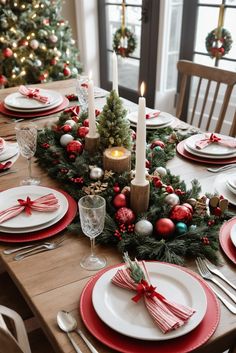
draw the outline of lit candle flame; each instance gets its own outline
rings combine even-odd
[[[111,156],[114,157],[122,157],[124,154],[124,152],[119,150],[115,150],[111,151]]]
[[[140,88],[141,96],[143,96],[145,91],[145,84],[146,83],[142,82]]]

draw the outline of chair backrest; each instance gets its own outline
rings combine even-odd
[[[0,353],[31,353],[27,333],[22,318],[14,311],[0,304]],[[10,319],[13,324],[13,332],[11,332],[6,323],[6,319],[4,318]]]
[[[197,125],[197,127],[202,128],[202,123],[206,121],[204,128],[208,132],[210,127],[213,132],[221,132],[222,127],[228,107],[233,89],[236,82],[236,72],[233,72],[221,69],[217,67],[211,67],[185,60],[180,60],[177,64],[177,68],[180,75],[180,89],[177,102],[176,115],[179,119],[183,118],[183,111],[186,103],[186,99],[191,84],[196,83],[196,92],[194,95],[193,104],[190,110],[192,110],[191,117],[188,121],[191,125]],[[236,125],[235,118],[236,120],[235,104],[233,113],[234,117],[229,124],[231,127],[228,134],[231,136],[235,136],[236,132]],[[211,123],[216,119],[216,125]]]

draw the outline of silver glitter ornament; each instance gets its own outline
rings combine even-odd
[[[173,193],[170,194],[169,194],[165,197],[165,201],[168,205],[173,206],[174,206],[180,203],[180,201],[178,195],[177,195]]]
[[[152,223],[147,220],[140,220],[135,224],[135,228],[134,229],[136,234],[143,236],[147,236],[151,235],[153,231],[153,227]]]
[[[90,179],[95,180],[99,180],[103,177],[104,173],[104,172],[101,168],[97,167],[95,167],[91,169],[90,174]]]

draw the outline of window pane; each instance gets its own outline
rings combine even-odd
[[[182,4],[180,3],[181,4],[178,3],[177,5],[173,5],[171,11],[170,33],[169,50],[170,51],[179,51],[180,34],[182,19]]]
[[[168,70],[167,74],[166,85],[165,89],[167,90],[176,88],[177,76],[177,69],[176,64],[178,60],[179,56],[179,53],[175,54],[169,54],[168,57]]]
[[[214,66],[215,64],[215,60],[213,59],[209,56],[195,54],[194,56],[194,60],[193,61],[197,63],[210,66]]]
[[[123,58],[119,56],[118,57],[118,84],[121,86],[132,89],[133,90],[137,90],[138,88],[139,72],[139,60],[134,59],[130,58]],[[112,81],[112,53],[108,52],[109,74],[109,81]]]
[[[226,4],[229,5],[236,5],[236,0],[226,0]]]
[[[122,0],[106,0],[106,3],[113,3],[122,4]]]
[[[210,4],[211,5],[216,4],[220,4],[221,5],[222,4],[222,0],[199,0],[199,2],[198,0],[199,4]]]
[[[224,24],[224,28],[228,30],[230,33],[232,37],[233,43],[229,52],[226,56],[228,58],[236,59],[236,44],[235,46],[236,40],[236,25],[235,27],[236,19],[236,9],[230,8],[226,8],[225,13]],[[235,4],[236,6],[236,3]]]
[[[108,5],[107,7],[106,5],[106,9],[107,25],[106,23],[107,29],[107,48],[111,50],[112,50],[113,35],[115,32],[120,26],[121,8],[120,6],[116,6]]]
[[[196,29],[196,34],[195,51],[198,51],[206,53],[205,40],[209,32],[210,32],[216,28],[218,23],[219,8],[201,7],[200,5],[198,13],[198,17]]]
[[[236,62],[235,62],[224,60],[223,59],[219,61],[219,67],[224,69],[227,70],[231,71],[236,72]]]
[[[128,5],[129,4],[138,5],[136,6],[141,5],[142,5],[142,0],[126,0],[126,4]]]

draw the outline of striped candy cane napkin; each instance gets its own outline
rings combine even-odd
[[[142,299],[147,309],[156,324],[164,334],[179,327],[185,324],[195,311],[194,309],[171,301],[166,298],[156,290],[157,289],[150,284],[149,276],[145,264],[145,262],[131,261],[127,253],[124,253],[124,260],[127,266],[122,269],[119,269],[112,279],[112,283],[122,288],[132,290],[136,292],[136,295],[131,298],[135,303]]]
[[[26,214],[30,216],[31,214],[31,210],[33,210],[41,212],[51,212],[57,210],[60,206],[58,202],[58,199],[51,193],[44,196],[38,198],[33,201],[28,197],[27,196],[26,200],[18,199],[18,204],[0,212],[0,224],[16,216],[22,212],[25,211]]]
[[[19,88],[19,93],[26,97],[30,99],[34,99],[46,104],[50,103],[49,100],[50,99],[46,96],[44,96],[40,95],[40,90],[37,88],[31,89],[33,88],[28,88],[22,85]]]

